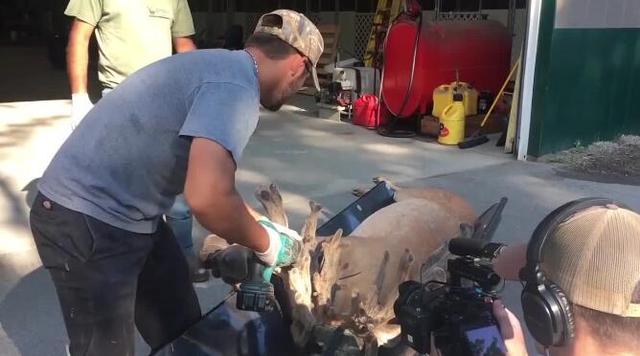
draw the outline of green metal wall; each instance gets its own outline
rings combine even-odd
[[[572,18],[566,20],[566,11],[574,11],[569,7],[579,5],[578,1],[543,0],[542,8],[532,108],[532,114],[528,155],[538,156],[571,147],[577,144],[587,144],[597,140],[612,139],[621,134],[627,133],[640,134],[640,18],[634,19],[609,19],[609,24],[603,20],[600,24],[596,11],[581,14],[571,13]],[[563,6],[565,18],[557,19],[559,4]],[[605,0],[600,0],[606,5],[617,6]],[[633,28],[632,21],[636,21],[639,25]],[[629,1],[632,6],[640,8],[640,4],[636,5]]]

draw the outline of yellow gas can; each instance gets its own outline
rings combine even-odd
[[[443,84],[434,89],[433,94],[433,106],[432,115],[439,118],[441,116],[442,112],[446,107],[452,103],[453,95],[451,85]]]
[[[440,130],[438,140],[439,143],[447,145],[456,145],[464,139],[465,123],[465,108],[463,102],[463,95],[457,92],[454,96],[454,101],[443,110],[440,119]]]
[[[453,82],[449,85],[452,89],[453,94],[457,93],[461,93],[463,96],[463,102],[465,109],[465,115],[468,116],[472,115],[476,115],[478,111],[477,109],[478,99],[478,91],[472,86],[468,83],[464,82]]]

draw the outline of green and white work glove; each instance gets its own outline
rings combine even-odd
[[[267,265],[273,267],[279,267],[291,265],[296,261],[302,250],[302,238],[297,232],[286,227],[275,223],[265,217],[261,217],[257,222],[267,231],[270,240],[268,249],[263,252],[255,252],[256,256]]]
[[[93,107],[93,103],[91,102],[87,93],[73,93],[72,96],[72,106],[71,117],[72,121],[71,126],[72,126],[72,130],[76,128],[85,116]]]

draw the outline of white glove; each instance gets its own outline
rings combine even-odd
[[[290,265],[296,261],[302,249],[302,238],[297,232],[286,227],[272,222],[267,217],[262,217],[257,221],[266,231],[270,240],[268,249],[263,252],[255,252],[256,256],[269,266],[278,267]]]
[[[71,117],[72,121],[71,125],[73,130],[77,127],[88,112],[92,109],[93,105],[89,98],[88,93],[73,93],[72,96],[72,113]]]

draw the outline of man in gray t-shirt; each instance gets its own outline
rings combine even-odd
[[[201,316],[198,302],[189,278],[187,264],[171,232],[161,217],[177,195],[183,192],[195,216],[203,226],[231,243],[237,243],[254,250],[257,257],[270,266],[285,266],[295,261],[300,250],[301,238],[296,232],[268,221],[247,207],[235,188],[235,167],[257,123],[259,104],[270,110],[276,110],[300,88],[310,73],[317,84],[315,66],[323,50],[323,39],[316,27],[303,15],[289,10],[278,10],[261,18],[244,51],[204,50],[176,55],[150,65],[134,73],[95,106],[59,150],[46,170],[38,186],[40,192],[32,208],[30,220],[35,241],[44,266],[49,270],[57,291],[70,340],[70,355],[133,355],[134,324],[154,351],[178,336]]]
[[[69,35],[69,41],[67,49],[67,70],[71,90],[72,106],[71,114],[72,128],[76,127],[93,105],[87,93],[87,68],[90,37],[94,34],[98,45],[99,54],[98,77],[103,89],[102,97],[111,91],[127,77],[139,69],[149,64],[172,55],[172,50],[179,53],[195,50],[196,46],[190,37],[195,33],[193,21],[187,0],[70,0],[64,13],[74,18]],[[194,282],[203,282],[209,278],[207,271],[198,268],[198,261],[193,249],[192,230],[192,217],[183,196],[179,195],[171,208],[166,214],[166,220],[187,257]]]

